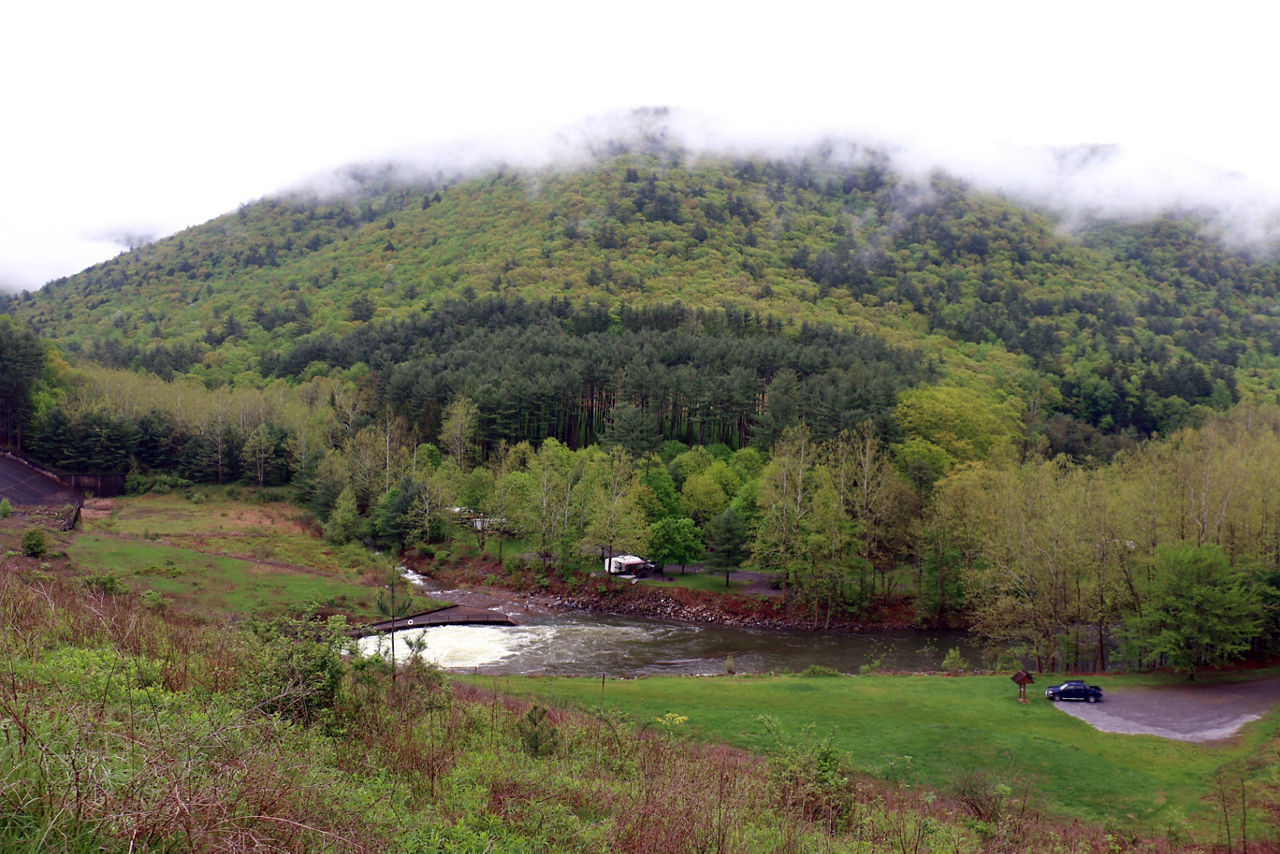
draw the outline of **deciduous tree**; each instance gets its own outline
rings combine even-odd
[[[679,564],[683,575],[686,565],[697,560],[703,552],[702,533],[693,520],[687,517],[666,517],[659,520],[651,526],[649,534],[647,558],[657,564],[660,572],[668,564]]]
[[[1147,662],[1163,661],[1193,679],[1198,668],[1224,663],[1238,657],[1248,649],[1261,625],[1261,608],[1258,593],[1242,572],[1231,566],[1224,551],[1216,545],[1200,546],[1184,544],[1163,546],[1155,552],[1152,583],[1142,614],[1133,614],[1125,621],[1130,649]]]

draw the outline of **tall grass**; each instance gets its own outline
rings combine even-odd
[[[341,620],[203,621],[176,609],[147,610],[128,595],[85,594],[83,586],[42,575],[33,561],[11,559],[0,574],[0,828],[0,850],[403,851],[752,851],[1101,850],[1129,845],[1097,827],[1060,828],[980,776],[963,797],[940,797],[908,775],[878,779],[857,769],[851,757],[823,735],[778,726],[757,751],[686,741],[681,716],[646,712],[625,716],[598,705],[580,710],[543,706],[498,692],[498,681],[454,682],[418,660],[404,665],[393,683],[386,661],[351,655]],[[1149,851],[1171,848],[1158,840],[1140,845]]]

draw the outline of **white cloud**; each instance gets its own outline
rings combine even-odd
[[[1044,146],[1118,143],[1122,153],[1068,192],[1132,199],[1162,188],[1262,209],[1280,199],[1280,168],[1272,154],[1270,37],[1278,14],[1264,4],[1094,3],[830,3],[807,0],[775,5],[661,0],[640,6],[591,2],[363,3],[230,1],[214,5],[127,1],[122,3],[23,4],[8,15],[0,59],[7,133],[0,143],[0,288],[33,287],[117,252],[101,235],[124,231],[170,233],[344,163],[443,150],[541,151],[560,129],[602,113],[649,105],[681,107],[727,138],[778,142],[835,131],[900,142],[932,159],[1011,187],[1035,183],[1039,155],[1013,154]]]

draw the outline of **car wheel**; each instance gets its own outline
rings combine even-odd
[[[1096,696],[1095,696],[1090,695],[1087,699],[1089,703],[1096,703],[1098,699]]]

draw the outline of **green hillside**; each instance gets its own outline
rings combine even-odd
[[[671,350],[672,335],[809,339],[830,334],[876,337],[896,366],[881,383],[889,393],[928,381],[985,389],[1032,419],[1052,444],[1075,454],[1107,453],[1106,434],[1166,433],[1195,420],[1197,407],[1223,408],[1244,396],[1272,392],[1280,337],[1277,266],[1233,250],[1195,221],[1169,216],[1143,223],[1095,222],[1070,235],[1051,214],[978,192],[946,174],[911,180],[874,152],[838,155],[824,148],[790,159],[725,158],[666,148],[626,152],[568,170],[499,169],[454,179],[400,183],[392,170],[348,173],[349,196],[269,198],[8,301],[4,307],[70,354],[161,375],[192,374],[209,386],[311,376],[364,362],[383,375],[409,363],[415,375],[466,362],[448,390],[420,390],[416,406],[463,392],[491,405],[511,394],[482,394],[495,378],[536,377],[571,350],[600,351],[590,334],[637,335],[648,345]],[[453,327],[527,330],[529,318],[558,327],[556,344],[438,337],[442,309]],[[824,373],[820,366],[771,361],[740,379],[745,407],[759,412],[776,373],[788,367],[802,383]],[[608,381],[588,411],[626,401],[646,410],[651,392]],[[664,374],[700,356],[683,347],[645,358]],[[477,357],[477,353],[534,353],[524,368]],[[747,430],[721,430],[714,438],[745,442]],[[616,377],[621,356],[602,360]]]

